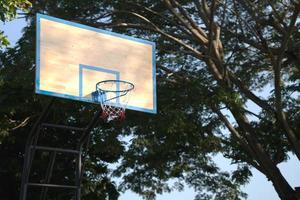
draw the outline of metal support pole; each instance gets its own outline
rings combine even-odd
[[[36,143],[37,145],[39,135],[41,130],[40,126],[39,125],[33,139],[33,143],[30,147],[29,158],[29,165],[27,169],[28,171],[27,176],[27,180],[28,180],[32,164],[35,154],[36,148]]]
[[[80,200],[81,196],[81,175],[82,163],[82,159],[81,161],[82,157],[81,158],[82,154],[82,149],[83,148],[79,149],[79,153],[77,158],[76,161],[76,184],[77,188],[76,193],[76,200]]]
[[[56,128],[68,130],[77,131],[85,131],[85,128],[73,127],[71,126],[61,125],[46,123],[42,123],[41,126],[43,127]]]
[[[47,170],[45,179],[45,183],[48,184],[49,184],[51,179],[54,165],[56,157],[57,152],[55,151],[53,152],[51,152],[50,156],[50,160]],[[43,187],[42,190],[40,198],[41,200],[45,200],[47,196],[48,188],[49,187]]]
[[[76,186],[68,185],[63,185],[53,184],[49,184],[33,183],[28,183],[29,187],[30,186],[47,187],[59,188],[70,189],[74,189],[78,188]]]
[[[31,148],[33,148],[37,150],[49,151],[53,151],[66,153],[77,154],[79,153],[79,151],[70,149],[65,149],[52,147],[38,146],[31,146]]]
[[[86,142],[86,149],[88,149],[89,145],[90,137],[92,129],[95,125],[96,123],[99,119],[102,113],[102,110],[98,110],[94,115],[92,119],[86,128],[86,129],[81,137],[79,141],[79,144],[77,148],[78,149],[82,151],[84,143]],[[82,164],[79,177],[78,177],[80,182],[81,182],[83,175],[84,168],[85,166],[85,162],[82,163],[84,164]],[[84,161],[84,158],[83,159]]]
[[[103,110],[98,110],[100,111],[97,111],[94,115],[92,119],[86,128],[81,137],[79,143],[78,148],[82,147],[85,142],[88,138],[92,129],[95,125],[96,123],[99,119],[101,115],[102,111]]]
[[[51,98],[50,102],[48,104],[44,109],[38,119],[33,126],[29,134],[25,147],[25,151],[24,162],[23,167],[21,184],[20,197],[19,199],[22,200],[26,200],[28,183],[29,173],[31,163],[32,159],[32,149],[29,147],[33,144],[36,134],[37,134],[37,130],[42,121],[46,118],[49,111],[54,101],[54,98]]]

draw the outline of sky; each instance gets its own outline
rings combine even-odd
[[[272,185],[265,177],[265,176],[258,171],[253,168],[252,173],[253,175],[249,183],[242,188],[248,195],[248,200],[280,200]],[[299,171],[300,167],[300,163],[294,155],[290,153],[289,156],[290,158],[287,162],[279,164],[278,166],[280,170],[292,187],[300,187],[300,175]],[[0,22],[0,30],[4,31],[5,35],[7,35],[11,43],[12,48],[18,40],[22,35],[22,27],[26,26],[26,22],[22,19],[17,19],[10,22],[7,22],[4,24]],[[158,195],[156,200],[193,200],[195,193],[193,189],[186,186],[184,192],[173,192],[168,194]],[[217,155],[214,159],[215,161],[221,169],[231,171],[235,169],[235,166],[230,164],[230,160],[225,158],[221,155]],[[143,199],[132,192],[128,191],[120,196],[119,200],[138,200]],[[249,110],[257,110],[257,108],[254,104],[249,102],[248,107]],[[264,96],[267,92],[265,91]]]

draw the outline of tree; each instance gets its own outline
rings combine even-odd
[[[116,198],[116,186],[110,179],[112,175],[121,177],[123,181],[119,190],[131,189],[149,199],[154,198],[155,194],[172,190],[167,180],[176,179],[175,188],[182,189],[184,182],[196,189],[198,199],[241,199],[245,195],[238,190],[240,185],[246,182],[251,174],[249,166],[255,167],[269,179],[282,199],[296,199],[296,192],[287,182],[275,165],[287,159],[287,152],[291,151],[298,155],[299,131],[299,99],[291,93],[299,92],[299,53],[299,43],[299,25],[297,21],[299,10],[299,3],[295,1],[233,1],[179,1],[175,0],[153,1],[70,1],[35,2],[28,17],[30,24],[16,49],[1,54],[2,67],[0,76],[1,112],[1,157],[7,158],[7,152],[11,152],[13,164],[6,179],[17,185],[20,158],[16,156],[23,152],[22,143],[36,114],[46,99],[32,94],[34,58],[34,13],[39,12],[97,27],[104,27],[109,29],[154,40],[158,43],[158,115],[152,116],[128,111],[128,119],[124,124],[114,127],[96,130],[87,165],[86,179],[84,183],[86,190],[85,198],[105,197]],[[94,107],[62,101],[62,109],[57,111],[55,120],[78,119],[78,110],[84,110],[81,120],[66,121],[80,126]],[[212,160],[212,156],[220,152],[239,166],[232,174],[221,172]],[[274,83],[274,89],[269,97],[262,98],[254,93],[270,83]],[[246,101],[252,101],[261,108],[261,112],[255,113],[246,108]],[[107,164],[120,161],[118,168],[111,173]],[[130,137],[131,141],[127,146],[120,140],[120,136]],[[231,112],[235,122],[230,122],[224,111]],[[256,120],[249,121],[249,116],[255,116]],[[0,169],[8,170],[3,164]],[[228,128],[229,134],[221,128]],[[16,72],[23,75],[17,77]]]
[[[161,50],[174,55],[175,51],[188,55],[201,62],[196,64],[200,70],[191,67],[193,71],[182,68],[182,70],[176,70],[163,66],[159,68],[166,74],[172,74],[172,80],[181,84],[192,81],[195,77],[201,82],[198,93],[202,93],[210,99],[198,99],[210,112],[215,114],[231,133],[229,137],[222,137],[224,145],[229,146],[231,150],[226,155],[237,161],[246,162],[260,171],[272,182],[281,199],[297,199],[295,191],[287,182],[276,165],[286,159],[286,151],[291,150],[300,160],[299,126],[295,124],[299,116],[296,110],[299,101],[291,94],[299,90],[299,69],[296,64],[299,60],[299,53],[293,51],[299,47],[299,17],[300,5],[298,1],[200,1],[188,1],[164,0],[163,3],[155,1],[148,1],[144,3],[137,1],[125,4],[120,3],[111,13],[114,17],[112,21],[106,24],[97,22],[91,23],[95,26],[121,27],[145,30],[149,30],[164,37],[167,46],[169,42],[177,46],[177,48],[170,48],[163,46]],[[271,97],[264,99],[256,95],[254,91],[271,82],[275,85]],[[245,108],[246,101],[253,101],[262,111],[257,115]],[[206,85],[198,74],[205,67],[211,83]],[[224,108],[233,115],[236,125],[232,124],[223,113]],[[249,114],[258,118],[257,122],[250,122]],[[196,112],[194,107],[189,111]],[[272,134],[277,135],[275,139]]]
[[[31,7],[31,3],[27,0],[5,0],[0,2],[0,20],[3,22],[10,21],[16,18],[17,14],[17,10],[19,9],[24,11],[28,11],[28,7],[29,9]],[[6,36],[5,36],[3,31],[1,31],[0,34],[0,48],[2,48],[9,45],[10,44]]]
[[[210,152],[217,152],[220,148],[213,136],[206,138],[202,141],[196,136],[200,133],[191,131],[202,130],[189,123],[194,126],[182,137],[172,138],[176,134],[176,127],[171,127],[172,115],[181,110],[176,110],[167,118],[162,117],[157,119],[144,114],[130,113],[132,120],[127,123],[112,127],[101,127],[94,131],[88,159],[86,163],[85,179],[83,183],[83,199],[107,198],[116,199],[120,191],[130,189],[141,194],[148,199],[154,198],[155,193],[161,193],[173,189],[167,184],[168,178],[175,177],[179,180],[173,187],[182,190],[184,178],[199,192],[199,196],[210,200],[215,195],[217,199],[229,197],[237,199],[246,195],[239,191],[240,181],[234,181],[229,173],[220,171],[211,159]],[[31,127],[42,108],[48,102],[48,97],[33,95],[34,79],[34,70],[35,12],[47,13],[51,15],[83,23],[88,22],[91,17],[104,13],[109,6],[99,1],[96,6],[94,1],[88,2],[76,1],[72,2],[58,1],[46,2],[36,2],[33,6],[31,13],[27,16],[29,25],[24,30],[24,34],[15,48],[9,49],[1,54],[2,67],[0,73],[1,80],[0,89],[1,96],[0,117],[1,121],[0,146],[1,159],[10,161],[0,163],[0,171],[2,179],[0,179],[0,196],[5,199],[18,199],[17,192],[20,182],[25,140]],[[53,122],[75,126],[84,126],[88,121],[95,107],[87,105],[76,104],[73,102],[58,100],[56,108],[51,115]],[[162,149],[158,152],[154,151],[146,157],[139,153],[144,141],[155,139],[151,148],[156,148],[158,140],[152,137],[143,137],[152,132],[147,131],[149,121],[155,120],[162,119],[169,124],[168,148],[172,147],[169,151]],[[109,163],[116,163],[125,158],[130,160],[147,159],[139,161],[140,171],[136,172],[139,176],[140,180],[131,185],[138,177],[126,173],[127,164],[122,165],[118,170],[110,169]],[[41,140],[47,145],[55,145],[59,147],[70,144],[74,141],[75,136],[62,132],[51,132],[52,137]],[[44,181],[43,172],[47,165],[50,154],[37,154],[38,159],[32,169],[33,181]],[[54,182],[72,179],[71,165],[72,160],[63,158],[57,167],[65,169],[55,173]],[[68,199],[73,195],[68,191],[49,194],[49,198]],[[126,144],[119,139],[124,136],[135,137],[133,144],[130,149],[126,150]],[[124,176],[125,180],[119,190],[111,178],[113,176]],[[181,140],[195,144],[193,148],[178,144]],[[31,191],[30,198],[34,199],[39,197],[40,193]],[[184,164],[181,160],[192,160],[195,154],[199,156],[193,162]],[[190,172],[187,177],[183,177],[183,168]],[[136,129],[141,131],[141,137],[137,137],[137,132],[132,130]],[[164,139],[163,129],[158,139]],[[170,171],[164,170],[165,166],[172,166]],[[162,151],[167,153],[163,156],[156,155]],[[184,116],[183,123],[187,123],[189,119]],[[171,85],[165,85],[166,90],[170,90]],[[177,157],[181,150],[185,155]],[[193,133],[193,137],[189,137],[187,133]],[[169,99],[164,99],[166,105]],[[205,150],[205,156],[202,156],[203,150]],[[204,148],[211,144],[209,149]],[[171,157],[173,160],[164,160]],[[144,165],[149,165],[145,170]],[[182,121],[180,116],[178,122]],[[193,141],[194,137],[198,140]]]

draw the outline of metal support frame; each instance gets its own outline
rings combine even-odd
[[[48,115],[51,107],[54,101],[53,97],[48,104],[43,110],[41,114],[33,126],[29,134],[25,147],[25,151],[21,185],[20,196],[20,200],[27,200],[27,193],[29,186],[42,187],[42,191],[40,197],[41,200],[45,200],[47,196],[48,189],[49,187],[56,188],[75,189],[75,194],[76,200],[80,200],[81,194],[81,181],[83,176],[84,166],[83,150],[85,144],[85,149],[88,149],[90,138],[90,134],[94,126],[95,126],[101,115],[101,110],[95,113],[92,119],[87,126],[88,127],[82,128],[74,127],[63,125],[52,124],[44,122]],[[51,147],[41,146],[37,145],[39,135],[41,128],[45,128],[45,127],[68,130],[74,131],[78,131],[83,132],[77,145],[76,149],[67,149]],[[71,155],[75,156],[76,160],[75,175],[75,185],[64,185],[50,184],[51,179],[57,153],[62,153]],[[33,183],[29,182],[30,171],[35,152],[36,150],[42,151],[46,151],[50,152],[50,160],[47,169],[45,177],[45,181],[42,183]]]
[[[57,152],[55,151],[53,152],[51,152],[49,165],[48,166],[45,179],[45,184],[49,184],[50,182],[50,181],[52,174],[55,161]],[[48,189],[48,187],[43,187],[42,190],[40,198],[41,200],[45,200],[47,195]]]

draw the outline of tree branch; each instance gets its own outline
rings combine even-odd
[[[193,1],[196,6],[196,7],[198,11],[198,13],[201,18],[206,26],[209,27],[209,22],[208,18],[204,13],[204,11],[201,5],[199,0],[195,0]]]
[[[244,95],[255,103],[263,109],[270,112],[275,113],[275,111],[272,106],[270,106],[267,102],[263,100],[258,97],[247,88],[243,83],[243,82],[238,79],[233,73],[229,72],[229,77],[232,82],[237,86]]]
[[[185,9],[179,4],[177,0],[172,0],[173,3],[174,1],[174,3],[178,8],[180,12],[188,21],[192,26],[195,29],[205,38],[207,38],[207,34],[205,33],[203,29],[201,29],[189,15]]]
[[[170,19],[155,11],[149,8],[136,3],[128,2],[128,3],[141,8],[148,12],[157,16],[162,19],[163,19],[170,24],[171,24],[177,27],[181,30],[188,35],[192,34],[184,27],[179,23],[176,21]]]
[[[214,107],[212,107],[212,109],[218,116],[220,120],[224,123],[227,128],[236,139],[237,139],[241,146],[254,160],[251,160],[251,162],[249,162],[250,160],[247,161],[254,167],[260,171],[264,174],[266,173],[265,171],[255,160],[257,157],[255,153],[249,146],[249,145],[239,133],[231,124],[228,120],[222,113],[221,111]]]
[[[183,25],[192,33],[194,37],[196,37],[200,44],[204,46],[204,47],[206,46],[208,42],[207,38],[206,38],[201,34],[200,34],[198,30],[193,27],[188,21],[188,19],[185,19],[182,15],[181,13],[177,12],[169,0],[164,0],[164,1],[168,8],[173,14],[182,24]]]
[[[280,198],[285,199],[293,199],[294,191],[292,187],[291,187],[275,164],[272,160],[264,150],[262,145],[261,145],[257,139],[257,132],[250,124],[247,118],[244,114],[245,113],[241,113],[239,109],[232,107],[231,106],[230,110],[235,118],[240,128],[246,133],[242,136],[244,136],[251,149],[255,154],[257,157],[257,161],[264,170],[266,177],[271,180],[274,186],[280,197]]]
[[[300,4],[296,4],[295,7],[288,29],[285,34],[282,42],[280,50],[275,63],[273,63],[274,71],[274,80],[275,94],[275,98],[276,112],[279,120],[283,126],[283,127],[286,132],[287,136],[294,148],[294,151],[300,161],[300,143],[296,135],[289,125],[287,121],[285,112],[284,112],[282,107],[281,80],[281,70],[284,51],[286,50],[288,42],[291,36],[291,35],[295,29],[295,24],[300,11]]]
[[[14,130],[13,131],[19,128],[26,126],[31,118],[33,117],[31,115],[30,117],[26,117],[20,124],[10,130]]]
[[[267,0],[268,3],[271,7],[275,17],[277,19],[275,23],[273,24],[277,24],[277,22],[280,24],[282,24],[284,28],[278,26],[277,26],[284,34],[285,30],[283,29],[286,28],[287,28],[287,26],[282,19],[276,9],[273,1],[269,0]]]
[[[102,27],[117,27],[130,28],[134,28],[144,30],[149,30],[160,34],[164,36],[169,40],[174,42],[182,46],[191,52],[191,54],[199,59],[203,60],[205,57],[203,54],[196,49],[189,45],[184,42],[176,37],[170,34],[165,32],[156,26],[152,27],[146,26],[146,25],[127,23],[119,23],[107,24],[99,23],[98,25]]]

